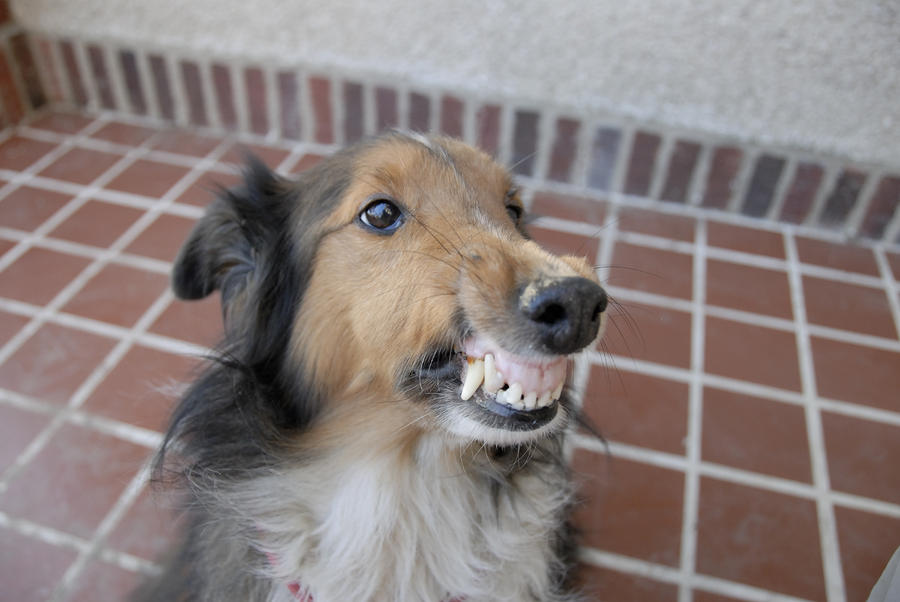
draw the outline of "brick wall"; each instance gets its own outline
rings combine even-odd
[[[429,89],[405,82],[375,81],[369,75],[328,72],[309,65],[259,65],[212,57],[181,56],[164,49],[140,49],[26,33],[10,22],[5,0],[0,0],[0,15],[4,20],[0,58],[0,118],[5,126],[47,103],[76,105],[90,111],[112,111],[218,131],[240,132],[273,139],[298,140],[321,145],[344,144],[389,127],[445,132],[480,146],[506,163],[522,178],[606,194],[631,196],[840,231],[848,236],[893,242],[900,238],[900,169],[896,166],[868,164],[786,148],[771,148],[650,123],[636,123],[609,115],[586,114],[573,108],[528,106],[514,99],[462,96],[451,90]]]

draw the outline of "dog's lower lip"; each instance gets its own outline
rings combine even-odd
[[[537,428],[550,421],[556,414],[559,403],[560,402],[556,401],[549,405],[544,407],[532,410],[519,410],[485,397],[486,398],[479,398],[477,402],[480,407],[487,411],[513,421],[520,426],[526,426],[532,428]]]

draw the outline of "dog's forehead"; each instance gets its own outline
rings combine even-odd
[[[430,206],[438,204],[441,211],[504,211],[504,200],[512,185],[510,174],[485,153],[454,139],[397,134],[377,141],[357,156],[344,198],[345,210],[357,210],[358,204],[374,196],[385,195],[393,198],[409,210],[416,212],[428,210]]]

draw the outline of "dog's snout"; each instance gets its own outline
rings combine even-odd
[[[558,354],[568,354],[579,350],[589,344],[597,335],[601,320],[601,314],[606,309],[608,301],[605,291],[597,284],[585,278],[579,277],[567,277],[530,290],[526,289],[521,298],[521,309],[540,341],[547,351]]]

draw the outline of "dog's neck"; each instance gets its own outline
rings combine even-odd
[[[253,493],[244,498],[263,538],[264,551],[278,562],[269,567],[276,583],[302,582],[320,600],[441,600],[453,597],[481,600],[513,600],[550,599],[552,565],[557,561],[552,539],[569,496],[564,473],[551,463],[530,463],[524,454],[517,459],[518,470],[510,471],[505,461],[498,467],[481,444],[466,445],[443,434],[421,434],[402,446],[376,445],[365,459],[358,457],[360,446],[330,449],[329,456],[248,484]],[[526,454],[536,451],[521,449],[517,453]]]

